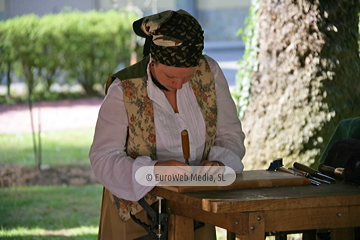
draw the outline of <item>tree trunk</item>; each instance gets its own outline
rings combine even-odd
[[[11,85],[12,81],[11,77],[12,63],[13,62],[9,61],[6,63],[7,67],[6,73],[7,79],[7,98],[10,98],[11,96]]]
[[[360,116],[360,83],[360,62],[358,53],[359,49],[358,42],[359,0],[319,0],[315,1],[305,0],[282,1],[274,0],[261,0],[259,12],[259,70],[253,75],[251,91],[251,99],[242,121],[246,137],[247,154],[244,159],[245,169],[266,169],[273,158],[283,158],[286,166],[292,165],[295,161],[315,167],[320,156],[340,120]]]

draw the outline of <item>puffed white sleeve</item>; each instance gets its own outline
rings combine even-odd
[[[135,173],[140,167],[147,166],[152,167],[156,162],[146,156],[142,156],[134,159],[126,155],[125,149],[128,127],[128,119],[124,103],[123,92],[120,80],[116,79],[110,86],[101,106],[98,115],[93,142],[90,149],[89,156],[93,171],[99,183],[100,183],[117,197],[132,201],[137,201],[147,194],[154,187],[150,186],[144,186],[138,183],[135,178]]]
[[[214,145],[210,149],[208,160],[217,160],[223,162],[227,166],[232,168],[237,173],[241,173],[244,167],[242,163],[242,159],[245,154],[244,140],[245,136],[242,130],[241,123],[237,115],[237,112],[235,104],[231,96],[227,81],[220,67],[216,61],[208,56],[204,56],[209,64],[215,79],[215,83],[217,103],[217,131]]]

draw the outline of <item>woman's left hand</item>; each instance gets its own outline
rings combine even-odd
[[[222,162],[218,161],[214,161],[204,160],[198,165],[201,167],[196,169],[196,173],[201,175],[202,174],[214,175],[216,174],[223,173],[225,169],[226,168],[219,168],[219,166],[225,166]],[[207,167],[205,168],[200,168],[202,167]]]
[[[225,166],[222,162],[218,161],[214,161],[205,160],[201,161],[201,162],[199,166]]]

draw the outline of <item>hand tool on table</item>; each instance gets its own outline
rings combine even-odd
[[[318,178],[315,177],[309,174],[308,172],[302,171],[298,169],[291,167],[288,169],[291,170],[301,175],[302,176],[306,177],[315,181],[322,183],[330,184],[333,182],[329,182],[329,181]]]
[[[287,173],[297,175],[294,172],[283,167],[282,158],[276,158],[278,159],[274,159],[270,164],[269,169],[268,167],[267,171],[279,171]]]
[[[270,164],[269,169],[268,167],[267,171],[280,171],[286,173],[287,173],[298,176],[307,177],[299,173],[289,169],[283,167],[282,158],[276,158],[278,159],[274,159]],[[321,184],[322,183],[313,179],[309,178],[311,184],[316,185],[316,186]]]
[[[336,177],[339,179],[347,181],[356,182],[354,183],[360,184],[360,161],[354,161],[354,162],[346,164],[346,166],[344,167],[334,167],[323,164],[320,164],[318,168],[319,171],[325,174]]]
[[[318,167],[319,172],[332,176],[336,176],[340,178],[344,179],[346,174],[345,168],[335,168],[324,164],[320,164]]]
[[[190,148],[188,132],[187,130],[183,130],[181,133],[182,144],[183,156],[185,160],[185,162],[188,166],[189,165],[189,161],[188,160],[190,157]]]
[[[333,183],[337,182],[336,181],[335,179],[331,177],[319,172],[312,168],[297,162],[296,161],[293,165],[293,167],[297,169],[308,173],[312,176],[317,178],[320,179]]]

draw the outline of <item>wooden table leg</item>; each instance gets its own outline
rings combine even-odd
[[[353,240],[355,239],[355,232],[354,228],[348,227],[350,228],[337,228],[331,229],[331,240],[342,240],[346,239]]]
[[[248,234],[246,235],[241,235],[237,234],[236,236],[236,240],[264,240],[265,238],[265,224],[264,213],[262,212],[250,212],[249,215],[249,219]]]
[[[235,240],[236,236],[236,234],[228,230],[227,231],[227,240]]]
[[[316,240],[316,230],[304,230],[302,234],[303,236],[302,235],[302,240]]]
[[[194,227],[193,220],[189,218],[184,217],[172,214],[170,214],[168,224],[169,222],[168,229],[168,239],[171,240],[193,240],[194,238]]]

